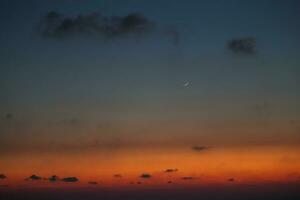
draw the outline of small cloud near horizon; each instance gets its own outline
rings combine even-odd
[[[8,177],[6,175],[2,174],[0,174],[0,179],[6,179]]]
[[[42,180],[42,177],[38,176],[34,174],[29,177],[24,180]]]
[[[187,177],[182,177],[182,180],[193,180],[195,178],[191,176],[185,176]]]
[[[62,178],[61,181],[64,182],[77,182],[80,180],[76,177],[64,177],[66,178]]]
[[[196,145],[192,147],[192,150],[200,152],[200,151],[204,151],[210,148],[206,146],[200,146]]]
[[[93,185],[97,185],[99,183],[95,181],[89,181],[88,184]]]
[[[140,175],[140,178],[147,179],[151,178],[152,176],[151,175],[147,173],[144,173]]]
[[[55,182],[59,181],[59,180],[58,176],[54,175],[50,177],[46,180],[49,180],[51,182]]]
[[[175,168],[174,169],[170,168],[168,169],[167,169],[163,172],[168,173],[177,172],[179,170]]]
[[[122,175],[120,174],[114,174],[113,177],[116,178],[122,178]]]

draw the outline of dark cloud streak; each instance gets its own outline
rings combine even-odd
[[[204,151],[208,149],[210,147],[202,146],[194,146],[193,145],[192,150],[200,152],[200,151]]]
[[[177,169],[167,169],[163,172],[167,173],[171,173],[176,172],[179,170]]]
[[[78,178],[74,177],[65,177],[67,178],[62,178],[61,181],[64,182],[77,182],[80,180]]]
[[[155,23],[146,18],[145,16],[139,13],[131,13],[125,16],[112,16],[108,17],[95,13],[83,15],[79,15],[74,17],[67,17],[55,11],[51,11],[46,14],[41,20],[38,27],[38,32],[43,36],[47,38],[65,38],[76,35],[85,36],[97,35],[106,38],[117,38],[133,34],[141,35],[152,31],[155,27]]]

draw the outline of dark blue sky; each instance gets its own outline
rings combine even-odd
[[[300,36],[299,21],[300,6],[298,1],[165,1],[144,1],[134,0],[130,1],[72,0],[26,0],[0,0],[0,44],[0,86],[1,90],[0,99],[1,114],[11,113],[15,116],[31,120],[57,121],[66,118],[78,118],[93,122],[99,119],[155,119],[159,118],[226,119],[230,118],[247,119],[257,116],[248,112],[252,107],[268,105],[274,106],[269,117],[289,120],[299,117],[299,79],[300,71],[299,66]],[[139,36],[129,35],[107,39],[91,35],[76,34],[62,38],[42,37],[37,27],[42,19],[50,10],[74,19],[79,14],[84,16],[93,13],[99,13],[104,16],[124,16],[137,12],[156,25],[156,30]],[[255,54],[233,52],[227,46],[229,40],[255,38]]]

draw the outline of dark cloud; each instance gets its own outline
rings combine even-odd
[[[0,174],[0,179],[6,179],[7,178],[4,174]]]
[[[195,177],[187,176],[186,177],[182,177],[182,180],[193,180],[194,178]]]
[[[114,174],[113,177],[118,178],[122,178],[122,175],[120,174]]]
[[[226,180],[229,182],[234,182],[236,180],[234,178],[230,178]]]
[[[51,182],[55,182],[59,181],[59,178],[55,175],[52,176],[47,179],[48,180]]]
[[[13,115],[12,113],[8,113],[5,115],[5,119],[8,120],[12,120],[14,116]]]
[[[72,183],[73,181],[73,183],[79,181],[79,179],[75,177],[68,177],[61,179],[61,181],[66,182]]]
[[[66,182],[77,182],[80,180],[78,178],[74,177],[64,177],[66,178],[62,178],[61,181]]]
[[[97,185],[98,183],[99,182],[91,181],[89,182],[88,183],[88,184],[93,185]]]
[[[166,182],[169,184],[174,183],[171,181]]]
[[[140,178],[147,179],[151,178],[152,176],[151,175],[147,173],[144,173],[140,175]]]
[[[177,169],[167,169],[163,172],[168,173],[177,172],[179,170]]]
[[[227,48],[234,53],[238,54],[253,55],[256,53],[256,38],[252,37],[246,37],[244,38],[238,38],[230,40],[227,43]]]
[[[31,176],[26,179],[29,180],[41,180],[42,178],[42,177],[35,175],[31,175]]]
[[[131,13],[125,16],[111,16],[107,17],[100,14],[95,13],[84,15],[80,15],[73,17],[67,17],[55,11],[49,12],[42,18],[38,27],[38,31],[42,36],[50,38],[65,38],[74,35],[87,35],[85,36],[93,35],[97,35],[101,36],[105,38],[113,38],[125,36],[131,34],[135,34],[140,35],[149,32],[154,29],[155,23],[151,21],[141,14],[139,13]]]
[[[200,151],[198,152],[203,151],[204,151],[208,149],[210,147],[202,146],[196,146],[198,145],[194,146],[193,145],[192,150],[196,151]]]

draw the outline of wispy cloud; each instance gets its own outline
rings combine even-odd
[[[167,169],[163,172],[168,173],[177,172],[179,170],[177,169],[173,169],[169,168],[171,169]]]
[[[200,152],[200,151],[204,151],[210,148],[206,146],[200,146],[196,145],[192,147],[192,150]]]

